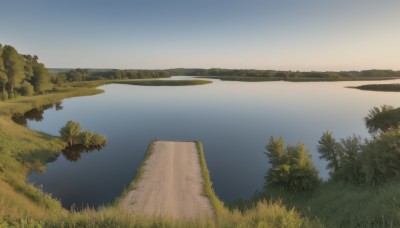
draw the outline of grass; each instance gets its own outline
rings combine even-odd
[[[37,95],[29,97],[20,97],[13,99],[5,101],[0,101],[0,116],[11,116],[17,113],[24,113],[32,109],[37,108],[49,104],[55,103],[63,99],[72,97],[83,96],[95,95],[103,92],[102,90],[94,88],[65,87],[56,88],[56,92],[41,95]]]
[[[130,80],[128,81],[113,81],[113,83],[122,84],[136,85],[143,86],[187,86],[200,85],[212,83],[212,81],[206,80]]]
[[[378,91],[387,92],[400,92],[400,84],[369,84],[367,85],[363,85],[355,87],[350,87],[353,88],[354,88],[362,90]]]
[[[56,139],[48,135],[30,130],[13,122],[8,117],[0,117],[0,212],[0,218],[21,219],[27,217],[38,219],[43,219],[47,217],[47,214],[64,214],[65,210],[61,206],[60,202],[54,199],[49,195],[42,192],[30,184],[25,184],[25,179],[29,172],[36,171],[43,171],[47,162],[56,159],[59,153],[62,148],[62,144]]]
[[[325,227],[400,227],[400,203],[398,199],[400,198],[400,182],[396,181],[375,187],[365,186],[355,186],[347,183],[333,182],[328,182],[323,184],[313,192],[292,193],[280,188],[269,188],[263,193],[250,200],[238,202],[234,203],[231,207],[237,207],[242,211],[248,208],[252,208],[259,202],[263,200],[268,200],[274,202],[281,202],[289,207],[295,208],[303,216],[310,219],[316,219],[322,223]]]

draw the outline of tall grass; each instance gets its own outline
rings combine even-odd
[[[369,186],[355,186],[349,183],[335,182],[328,182],[323,184],[313,192],[296,193],[292,193],[280,188],[269,188],[261,195],[249,201],[235,204],[241,209],[254,206],[260,200],[265,199],[275,201],[281,201],[287,206],[296,208],[303,216],[310,218],[318,218],[326,227],[400,227],[400,182],[397,181],[373,187]]]
[[[265,201],[260,201],[253,209],[242,212],[236,210],[217,220],[207,218],[193,219],[177,219],[165,217],[156,217],[138,214],[133,214],[120,208],[107,207],[96,210],[89,208],[79,212],[72,212],[65,216],[60,215],[56,216],[49,216],[45,220],[28,218],[16,220],[5,220],[5,221],[17,226],[24,224],[29,224],[38,225],[46,227],[133,227],[202,227],[230,227],[280,227],[284,228],[299,227],[323,227],[320,223],[303,218],[294,210],[287,210],[286,207],[279,203],[268,203]]]

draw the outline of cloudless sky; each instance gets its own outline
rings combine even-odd
[[[344,70],[387,69],[400,70],[400,0],[228,0],[71,0],[67,1],[55,0],[0,0],[0,43],[13,45],[21,53],[36,54],[47,67],[96,68],[120,68],[161,69],[178,67],[267,69],[282,70]]]

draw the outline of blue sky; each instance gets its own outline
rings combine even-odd
[[[143,0],[139,1],[85,0],[72,0],[68,1],[54,0],[2,0],[0,4],[0,43],[13,45],[22,53],[36,54],[48,67],[121,68],[161,69],[178,67],[267,69],[284,70],[342,70],[387,69],[400,70],[400,0],[338,0],[334,1],[322,0],[264,0]]]

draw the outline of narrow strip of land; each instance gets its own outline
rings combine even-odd
[[[121,206],[126,209],[135,213],[139,213],[156,216],[166,216],[174,218],[189,218],[210,217],[213,213],[209,199],[203,193],[203,181],[197,148],[194,142],[155,141],[153,145],[153,151],[145,163],[143,173],[139,179],[134,189],[127,193],[121,201]]]

